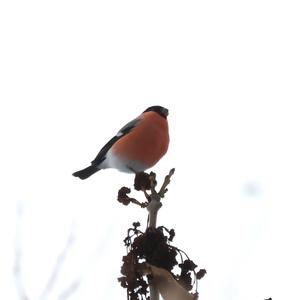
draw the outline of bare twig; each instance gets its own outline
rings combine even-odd
[[[147,207],[147,208],[149,215],[149,227],[155,228],[156,226],[157,217],[158,211],[161,207],[162,206],[161,201],[161,197],[162,199],[167,191],[167,189],[166,188],[170,182],[170,177],[174,174],[175,170],[176,169],[172,168],[167,176],[166,176],[161,188],[160,189],[158,193],[155,189],[155,188],[157,184],[156,182],[156,178],[154,173],[151,173],[150,176],[151,188],[150,201]]]
[[[148,227],[156,228],[157,218],[158,211],[162,206],[162,205],[159,198],[151,196],[151,200],[147,207],[147,208],[149,215],[149,220]]]
[[[74,230],[73,228],[71,230],[65,246],[61,253],[58,256],[55,264],[51,274],[41,295],[39,299],[41,300],[47,298],[53,289],[54,286],[57,280],[59,274],[63,266],[67,256],[70,250],[73,245],[75,239]],[[74,222],[72,226],[73,227],[74,227]]]
[[[29,300],[28,296],[25,290],[22,278],[22,271],[21,267],[22,263],[22,245],[21,247],[22,240],[21,229],[22,225],[23,211],[23,207],[22,203],[19,202],[17,205],[16,214],[16,219],[17,217],[16,224],[15,245],[14,244],[15,249],[14,266],[13,275],[14,273],[15,282],[18,295],[20,300]]]
[[[171,181],[171,177],[174,173],[175,172],[175,168],[174,168],[172,169],[171,169],[169,173],[165,178],[164,182],[159,192],[160,197],[163,198],[165,194],[168,190],[165,188],[169,185]]]
[[[78,280],[74,280],[63,292],[62,291],[58,297],[58,300],[66,300],[68,299],[77,291],[81,284],[81,279],[76,279]]]
[[[24,208],[21,202],[17,204],[16,213],[16,228],[14,248],[15,248],[14,265],[13,273],[18,296],[20,300],[30,300],[30,299],[26,292],[23,281],[22,276],[22,232],[23,212]],[[75,238],[74,229],[75,223],[73,222],[71,229],[64,248],[58,256],[55,264],[51,274],[45,287],[39,298],[40,300],[48,298],[51,293],[63,266],[69,252],[74,243]],[[58,295],[58,300],[66,300],[70,298],[77,290],[80,286],[81,282],[81,278],[77,278],[65,289]]]
[[[150,187],[151,192],[150,197],[150,201],[147,207],[148,212],[149,214],[148,218],[149,220],[148,227],[155,228],[156,228],[158,210],[162,207],[161,198],[163,198],[165,193],[168,192],[166,188],[170,182],[170,177],[174,174],[175,170],[173,167],[165,178],[164,182],[159,192],[156,191],[155,188],[157,184],[156,179],[156,177],[155,173],[151,173],[150,176]],[[149,282],[150,294],[150,300],[159,300],[159,289],[158,291],[157,285],[154,281],[150,280]]]

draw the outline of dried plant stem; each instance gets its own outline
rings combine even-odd
[[[155,189],[156,185],[155,174],[150,175],[151,187],[150,201],[147,207],[148,212],[149,216],[149,220],[148,227],[151,228],[156,228],[158,210],[162,207],[161,198],[163,198],[165,193],[168,192],[166,188],[170,182],[170,178],[174,173],[175,169],[172,169],[166,177],[161,188],[158,193]],[[150,300],[159,300],[159,293],[158,289],[154,283],[150,281],[149,283],[150,293]]]
[[[151,196],[151,200],[147,207],[147,208],[149,215],[149,220],[148,227],[152,228],[156,228],[157,217],[158,211],[161,207],[162,205],[160,201],[160,197],[155,193],[154,195],[152,192]],[[159,300],[159,293],[157,287],[151,282],[153,281],[149,281],[150,296],[150,300]]]
[[[148,205],[147,208],[149,215],[149,222],[148,227],[155,228],[156,228],[157,217],[158,211],[162,206],[161,202],[159,197],[153,197],[151,194],[151,201]]]
[[[159,300],[159,293],[158,289],[153,283],[149,282],[150,296],[150,300]]]
[[[167,191],[167,187],[170,183],[171,176],[174,174],[175,170],[173,167],[165,178],[165,179],[158,193],[155,189],[156,185],[156,178],[155,174],[151,174],[150,176],[151,188],[151,194],[147,197],[150,197],[150,201],[147,207],[147,208],[149,215],[149,222],[148,227],[156,228],[156,224],[158,211],[162,206],[161,200],[164,196]]]

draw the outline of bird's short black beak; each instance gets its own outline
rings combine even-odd
[[[165,108],[164,107],[163,114],[167,117],[169,114],[169,110]]]

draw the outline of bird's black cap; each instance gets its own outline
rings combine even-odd
[[[148,108],[143,112],[148,112],[153,111],[157,113],[161,116],[165,118],[167,117],[169,112],[167,111],[169,110],[161,106],[152,106]]]

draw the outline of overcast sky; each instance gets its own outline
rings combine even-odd
[[[299,172],[300,168],[299,117],[300,45],[299,40],[300,14],[299,1],[64,1],[3,1],[0,5],[0,99],[1,162],[0,233],[1,239],[0,266],[0,299],[19,299],[13,269],[16,259],[16,240],[21,253],[20,257],[22,283],[30,300],[55,299],[72,284],[80,282],[80,286],[70,300],[90,299],[126,299],[126,293],[117,283],[122,255],[126,254],[122,242],[132,221],[140,221],[146,226],[146,212],[135,206],[124,207],[115,200],[119,187],[132,185],[134,176],[111,170],[101,171],[84,182],[72,177],[72,173],[88,165],[101,148],[124,124],[137,116],[149,106],[158,104],[169,108],[170,148],[165,157],[153,168],[161,181],[173,166],[176,170],[157,223],[176,229],[174,244],[185,251],[208,274],[199,282],[201,300],[263,300],[271,297],[275,300],[299,299],[300,248],[299,243]],[[58,255],[64,248],[71,233],[67,258],[53,286],[48,287],[49,295],[41,297]]]

